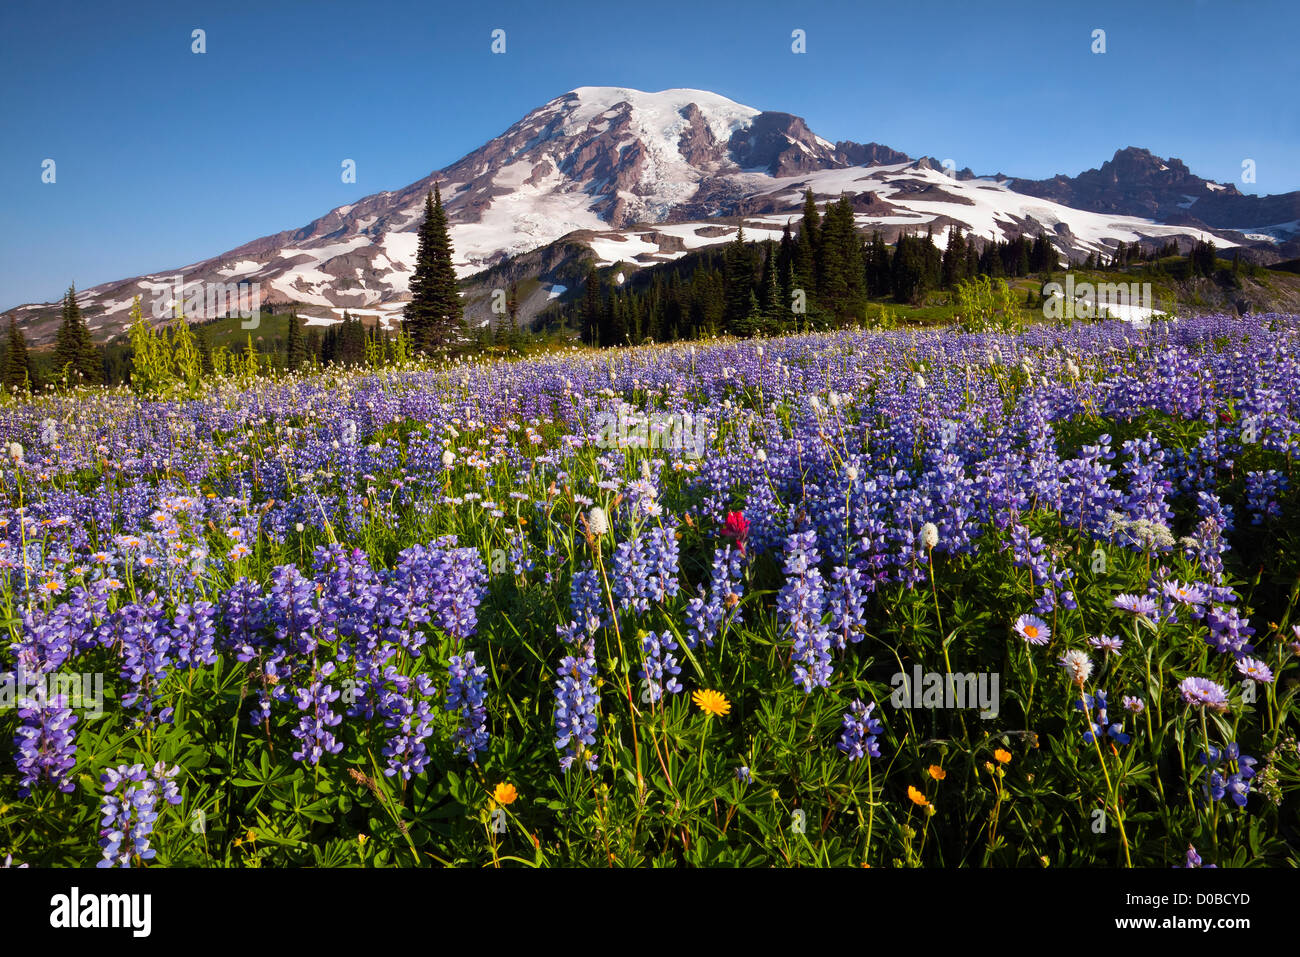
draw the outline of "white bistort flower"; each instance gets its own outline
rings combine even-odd
[[[930,522],[927,522],[922,525],[920,532],[921,541],[924,547],[928,549],[932,549],[937,546],[939,539],[939,533],[936,525]]]
[[[602,508],[598,506],[592,508],[588,514],[588,525],[593,535],[598,536],[603,536],[609,532],[609,521],[606,511]]]
[[[1060,662],[1061,666],[1066,670],[1074,684],[1081,686],[1086,682],[1092,673],[1093,665],[1087,654],[1078,650],[1069,650],[1062,655]]]

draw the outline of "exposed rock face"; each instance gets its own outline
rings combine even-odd
[[[304,314],[335,315],[344,307],[375,316],[395,315],[408,293],[425,193],[440,185],[461,276],[479,272],[512,257],[541,250],[572,233],[601,255],[601,242],[629,251],[619,259],[658,261],[731,233],[697,229],[686,237],[669,226],[705,221],[768,217],[745,228],[757,236],[798,220],[802,190],[811,185],[820,202],[848,194],[863,229],[881,228],[887,237],[905,229],[984,223],[979,233],[1049,230],[1064,250],[1085,251],[1096,244],[1097,226],[1059,229],[1071,209],[1048,209],[1033,196],[1078,209],[1176,224],[1188,236],[1209,225],[1227,240],[1294,255],[1300,228],[1300,193],[1257,198],[1194,176],[1180,160],[1162,160],[1145,150],[1126,148],[1096,170],[1044,180],[976,180],[968,169],[949,177],[931,158],[917,160],[881,144],[822,140],[792,113],[759,111],[706,91],[680,89],[651,93],[622,88],[583,87],[552,99],[464,158],[399,190],[376,193],[331,211],[300,228],[262,237],[206,261],[88,288],[78,296],[91,326],[102,339],[124,329],[133,297],[162,298],[180,273],[188,284],[258,284],[261,304],[295,303]],[[59,305],[46,302],[12,309],[35,344],[52,339]],[[1115,235],[1169,235],[1127,223]],[[979,211],[992,202],[998,208],[992,218]],[[627,240],[645,223],[636,243]]]
[[[1261,197],[1242,194],[1233,183],[1218,184],[1193,174],[1179,158],[1163,159],[1145,149],[1130,147],[1116,151],[1112,159],[1073,178],[1062,174],[1046,180],[1012,179],[1008,185],[1019,192],[1042,197],[1079,209],[1146,217],[1162,222],[1196,224],[1222,229],[1270,226],[1300,220],[1300,192]]]

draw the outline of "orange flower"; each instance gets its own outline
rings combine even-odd
[[[943,781],[946,777],[946,771],[937,765],[931,765],[928,770],[928,772],[931,778],[937,781]]]
[[[706,689],[695,691],[692,696],[695,704],[703,711],[712,716],[724,716],[728,714],[731,706],[724,694],[713,690]]]
[[[920,807],[924,807],[929,806],[929,802],[925,797],[923,793],[913,786],[909,786],[908,791],[908,795],[911,801],[916,805]]]
[[[493,797],[496,803],[504,806],[512,803],[518,798],[518,793],[515,787],[509,783],[499,783],[494,790]]]
[[[1000,748],[995,750],[994,755],[995,758],[999,763],[1004,764],[1009,763],[1012,759],[1012,755],[1008,752]]]

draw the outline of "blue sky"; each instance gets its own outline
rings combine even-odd
[[[266,234],[300,226],[334,207],[381,190],[399,188],[472,151],[538,105],[576,86],[617,85],[647,90],[686,87],[712,90],[751,106],[796,113],[824,138],[880,142],[915,155],[932,155],[981,172],[1040,177],[1092,168],[1129,144],[1183,159],[1196,173],[1262,194],[1300,189],[1300,59],[1294,54],[1300,10],[1291,0],[1100,0],[1086,3],[996,2],[678,2],[598,3],[585,0],[473,3],[208,0],[114,4],[4,1],[0,14],[0,309],[123,277],[188,264]],[[207,53],[191,53],[191,30],[206,30]],[[506,29],[506,54],[489,51],[494,28]],[[807,53],[791,53],[791,31],[806,30]],[[342,160],[357,162],[357,183],[340,182]],[[1105,29],[1107,53],[1091,53],[1092,30]],[[1257,183],[1239,182],[1245,158],[1256,161]],[[56,183],[41,183],[42,161],[56,160]]]

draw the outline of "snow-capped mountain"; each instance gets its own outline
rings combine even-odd
[[[797,115],[756,110],[714,93],[683,88],[651,93],[616,87],[582,87],[549,101],[464,158],[398,191],[385,191],[335,209],[304,227],[264,237],[207,260],[85,289],[78,296],[91,329],[102,338],[122,329],[136,294],[147,304],[170,304],[179,274],[187,284],[258,283],[261,303],[299,303],[299,314],[337,318],[345,308],[384,320],[399,314],[408,290],[425,193],[438,182],[450,221],[458,271],[463,277],[567,236],[592,248],[599,262],[653,263],[732,238],[741,225],[755,239],[778,235],[786,221],[797,221],[805,188],[823,202],[851,194],[861,228],[881,228],[890,240],[904,229],[942,231],[956,224],[985,239],[1046,231],[1063,253],[1079,258],[1135,239],[1202,238],[1214,226],[1219,247],[1252,243],[1265,247],[1288,241],[1287,223],[1227,221],[1291,208],[1285,196],[1252,208],[1249,203],[1205,220],[1198,205],[1258,199],[1195,177],[1164,185],[1154,202],[1142,191],[1123,193],[1131,172],[1119,159],[1078,177],[1039,181],[981,178],[872,143],[830,142],[814,134]],[[58,305],[32,304],[14,310],[33,342],[47,341],[54,333]],[[1188,190],[1181,203],[1167,201],[1170,190]],[[204,310],[190,310],[191,319],[208,318]]]

